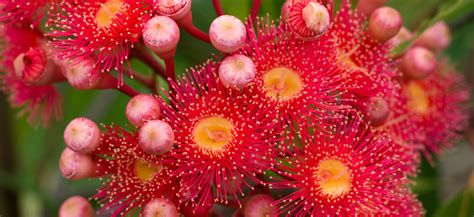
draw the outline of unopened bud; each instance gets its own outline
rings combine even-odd
[[[67,147],[62,153],[60,159],[60,170],[63,176],[68,179],[75,180],[83,179],[87,178],[92,177],[95,172],[95,164],[92,159],[90,155],[75,152]]]
[[[234,54],[236,55],[229,56],[224,59],[219,67],[219,77],[222,83],[228,87],[234,88],[241,89],[243,88],[255,78],[256,70],[254,63],[250,58],[244,55],[238,54]]]
[[[146,217],[157,217],[161,216],[166,217],[178,217],[179,215],[178,211],[176,207],[173,203],[166,199],[162,198],[156,198],[158,199],[154,199],[147,203],[143,211],[143,216]]]
[[[288,22],[291,29],[295,34],[302,38],[307,39],[315,38],[326,32],[330,25],[330,17],[328,9],[324,6],[314,0],[308,1],[299,1],[301,2],[294,1],[289,11],[289,15]]]
[[[399,46],[400,44],[405,42],[411,39],[413,35],[407,28],[403,27],[402,27],[398,34],[394,37],[391,39],[390,39],[388,43],[393,47]]]
[[[245,205],[243,213],[245,217],[260,217],[262,216],[275,217],[277,216],[275,207],[271,204],[274,202],[274,198],[269,195],[263,194],[258,194],[249,198]]]
[[[451,41],[451,34],[448,26],[445,22],[441,21],[440,21],[435,24],[424,31],[416,41],[415,44],[417,46],[421,46],[425,47],[434,51],[440,51],[448,47]]]
[[[186,16],[191,13],[191,4],[192,4],[191,0],[154,0],[154,7],[157,12],[161,15],[170,17],[175,20],[178,20]]]
[[[171,150],[175,138],[174,133],[170,125],[163,121],[159,120],[152,120],[147,122],[140,128],[139,133],[139,143],[141,148],[147,153],[156,155],[163,154]]]
[[[247,36],[246,32],[246,28],[242,21],[234,16],[227,15],[223,15],[218,17],[212,22],[209,30],[209,34],[211,42],[216,49],[223,52],[230,53],[235,51],[239,49],[245,42]]]
[[[163,58],[163,56],[170,56],[174,55],[176,48],[180,38],[180,34],[178,26],[174,20],[168,17],[164,16],[155,16],[146,22],[143,31],[143,39],[146,45],[158,55]]]
[[[358,2],[356,8],[358,12],[363,14],[367,16],[370,16],[373,12],[375,10],[378,8],[383,6],[387,1],[388,0],[358,0]]]
[[[93,209],[92,207],[86,198],[79,196],[72,196],[63,202],[59,210],[59,217],[93,217]]]
[[[400,13],[396,10],[390,7],[382,7],[375,10],[370,17],[369,22],[368,31],[370,36],[375,39],[379,41],[384,42],[392,38],[397,35],[400,30],[402,26],[402,19]]]
[[[99,146],[101,133],[99,128],[91,119],[80,117],[73,120],[69,123],[65,129],[64,134],[64,140],[67,146],[71,149],[77,152],[84,153],[89,153],[97,147]]]
[[[383,124],[387,119],[390,113],[390,108],[386,100],[381,97],[374,97],[369,100],[366,110],[366,117],[368,121],[370,121],[371,125],[374,126],[379,126]]]
[[[421,79],[433,73],[436,68],[437,62],[436,64],[436,59],[433,53],[427,49],[423,47],[415,47],[408,50],[404,56],[402,62],[402,70],[405,75],[409,78],[414,79]]]
[[[155,119],[159,118],[160,114],[160,108],[158,100],[154,96],[146,94],[141,94],[132,98],[128,103],[126,107],[126,114],[127,118],[133,125],[137,127],[141,127],[146,120]]]

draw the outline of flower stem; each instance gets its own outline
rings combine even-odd
[[[176,79],[175,71],[175,67],[174,58],[173,57],[169,57],[164,59],[166,67],[166,73],[167,77],[173,80],[174,82]]]
[[[250,14],[250,19],[253,24],[257,16],[261,6],[261,0],[254,0],[253,3]]]
[[[166,78],[166,74],[165,69],[148,51],[147,49],[141,46],[136,46],[132,51],[132,55],[140,60],[149,66],[153,70],[155,74],[159,75],[164,78]]]
[[[138,92],[138,91],[129,86],[125,84],[118,86],[116,86],[116,89],[125,94],[131,97],[133,97],[141,93]]]
[[[210,43],[210,39],[208,34],[202,31],[195,26],[192,21],[192,14],[190,13],[184,17],[178,20],[177,21],[177,22],[181,28],[182,27],[185,30],[191,35],[196,38],[205,42],[206,42]]]
[[[217,16],[225,15],[224,14],[222,7],[220,3],[220,0],[212,0]]]

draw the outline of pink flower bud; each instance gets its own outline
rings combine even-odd
[[[72,65],[67,61],[63,63],[63,68],[64,68],[63,72],[69,84],[73,87],[80,90],[85,90],[94,89],[100,81],[101,77],[99,73],[93,73],[93,65],[87,62],[84,62],[77,64]]]
[[[75,152],[67,147],[62,153],[60,157],[60,170],[62,174],[65,178],[73,180],[77,180],[81,179],[88,178],[94,175],[95,171],[95,164],[92,159],[90,155]]]
[[[328,9],[324,6],[314,0],[310,0],[308,1],[294,1],[290,8],[288,17],[289,16],[288,20],[289,26],[294,33],[300,37],[306,39],[315,38],[326,32],[330,25],[330,17]]]
[[[145,205],[143,212],[143,216],[146,217],[166,216],[167,217],[178,217],[179,215],[178,211],[176,207],[173,203],[166,199],[162,198],[158,198],[152,200]]]
[[[156,155],[163,154],[171,150],[172,146],[174,142],[174,133],[170,125],[160,120],[152,120],[147,122],[140,128],[139,133],[139,142],[140,146],[145,152]]]
[[[433,73],[436,68],[437,62],[436,64],[436,59],[433,53],[427,49],[423,47],[415,47],[408,50],[404,56],[402,62],[402,70],[405,75],[409,78],[414,79],[421,79]]]
[[[384,42],[392,38],[397,35],[400,30],[402,26],[402,19],[400,13],[396,10],[390,7],[382,7],[375,10],[370,17],[369,21],[368,30],[370,36],[375,39],[379,41]]]
[[[175,20],[178,20],[190,14],[191,12],[191,7],[192,1],[190,0],[154,0],[154,7],[157,12],[161,15],[170,17]]]
[[[449,28],[445,22],[441,21],[440,21],[435,24],[424,31],[416,41],[415,44],[417,46],[423,46],[434,51],[440,51],[448,47],[451,41],[451,34]]]
[[[247,217],[257,217],[264,216],[275,217],[277,216],[275,207],[271,205],[274,201],[274,198],[269,195],[263,194],[258,194],[249,198],[244,207],[243,215]]]
[[[163,56],[168,55],[174,55],[176,48],[180,38],[180,33],[179,28],[175,21],[169,17],[163,16],[155,16],[146,22],[143,31],[143,39],[146,45],[158,55],[163,58]]]
[[[216,49],[223,52],[230,53],[235,51],[239,49],[245,42],[247,36],[246,32],[246,28],[242,21],[234,16],[228,15],[223,15],[218,17],[212,22],[209,30],[209,34],[211,42]]]
[[[387,119],[390,113],[390,109],[388,104],[386,100],[381,97],[372,97],[368,103],[366,110],[366,119],[370,122],[372,126],[379,126],[383,124]]]
[[[357,6],[356,7],[357,11],[367,16],[371,15],[375,9],[376,10],[378,8],[383,6],[387,1],[388,0],[358,0]]]
[[[35,85],[42,85],[64,80],[64,78],[60,71],[58,66],[52,61],[47,61],[47,55],[45,50],[41,48],[31,48],[27,51],[19,54],[13,61],[13,69],[17,78],[22,79],[25,83]]]
[[[59,217],[93,217],[93,209],[87,199],[81,196],[72,196],[63,202],[59,210]]]
[[[281,11],[281,15],[280,15],[283,22],[287,22],[289,18],[289,13],[291,5],[290,0],[287,0],[282,6]]]
[[[238,54],[234,54],[236,55],[229,56],[224,59],[219,67],[219,77],[222,83],[227,86],[238,89],[242,89],[255,78],[256,70],[254,63],[250,58],[244,55]]]
[[[141,94],[132,98],[128,103],[126,107],[126,116],[130,123],[137,127],[141,127],[146,120],[159,118],[160,114],[160,109],[158,100],[154,96],[146,94]]]
[[[64,140],[67,146],[71,149],[77,152],[84,153],[89,153],[97,147],[99,146],[101,133],[99,128],[91,119],[80,117],[73,120],[69,123],[65,129],[64,134]]]
[[[413,35],[407,28],[403,27],[402,27],[398,34],[394,37],[389,40],[388,43],[393,47],[399,46],[400,44],[405,42],[411,39]]]

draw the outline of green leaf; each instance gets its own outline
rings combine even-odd
[[[449,200],[447,204],[438,209],[434,216],[437,217],[470,217],[474,216],[474,191],[471,189],[466,189],[457,194],[452,198]]]

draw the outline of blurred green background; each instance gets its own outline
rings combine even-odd
[[[124,112],[128,97],[116,91],[77,91],[62,83],[59,87],[64,97],[64,119],[54,122],[46,129],[29,125],[24,117],[17,117],[18,110],[9,108],[4,95],[0,95],[0,217],[17,216],[33,217],[40,216],[57,216],[57,211],[62,201],[73,195],[92,196],[100,185],[97,180],[69,181],[61,177],[58,167],[59,156],[64,147],[62,132],[68,122],[78,116],[88,117],[99,123],[127,125]],[[470,188],[466,188],[469,176],[474,170],[474,145],[465,141],[436,161],[434,167],[424,162],[421,169],[421,174],[413,181],[413,189],[417,193],[427,212],[427,216],[453,216],[466,217],[474,215],[474,183],[471,183]],[[420,27],[423,23],[441,13],[452,29],[452,44],[444,53],[449,59],[466,77],[472,86],[474,82],[474,0],[391,0],[389,5],[401,11],[406,26],[413,31]],[[181,73],[187,68],[203,62],[216,52],[210,45],[197,40],[182,32],[182,39],[179,45],[176,60],[176,70]],[[196,25],[203,30],[207,30],[215,15],[211,0],[193,0],[193,18]],[[221,0],[225,12],[243,19],[248,15],[252,0]],[[278,18],[283,0],[263,0],[260,15],[268,15],[272,18]],[[138,61],[133,60],[134,70],[150,75],[151,71]],[[128,83],[145,92],[147,91],[129,79]]]

